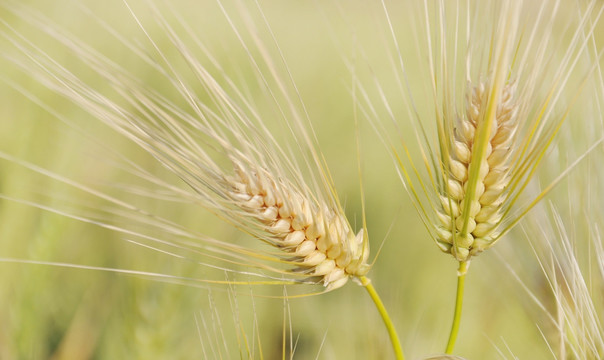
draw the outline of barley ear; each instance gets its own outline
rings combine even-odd
[[[491,93],[487,92],[492,86],[486,81],[470,87],[466,99],[466,113],[458,117],[451,143],[445,145],[449,147],[447,162],[448,170],[445,176],[447,181],[440,196],[440,209],[437,213],[439,222],[436,242],[445,244],[445,251],[449,252],[459,261],[466,261],[490,246],[497,235],[507,188],[510,180],[510,160],[513,154],[518,124],[515,114],[516,104],[514,83],[508,83],[503,87],[500,101],[494,102],[497,95],[495,87]]]
[[[296,266],[297,272],[320,279],[328,291],[341,287],[348,281],[351,276],[357,277],[365,275],[369,271],[368,258],[368,242],[364,235],[363,229],[355,235],[345,217],[334,209],[320,203],[296,189],[292,183],[274,178],[268,170],[255,167],[251,164],[246,165],[240,160],[232,160],[235,165],[234,175],[225,177],[224,181],[229,188],[228,193],[232,201],[247,214],[252,217],[268,236],[267,241],[282,252],[290,264]]]

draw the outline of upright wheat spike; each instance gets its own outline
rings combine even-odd
[[[377,80],[379,98],[374,101],[365,89],[363,95],[367,101],[365,112],[382,135],[393,154],[402,182],[431,237],[442,251],[449,253],[458,261],[458,281],[453,322],[445,353],[453,352],[460,324],[465,278],[472,257],[493,246],[543,198],[560,178],[555,180],[518,209],[514,208],[529,186],[555,137],[570,114],[573,105],[598,64],[600,55],[594,45],[594,28],[604,10],[603,6],[595,1],[587,1],[572,12],[562,12],[559,1],[434,1],[425,0],[419,4],[419,17],[423,31],[407,30],[419,34],[417,53],[422,64],[427,62],[426,77],[417,83],[426,84],[425,92],[431,101],[427,108],[406,80],[420,72],[407,69],[408,54],[400,51],[396,28],[405,25],[392,20],[387,5],[383,4],[396,58],[395,78],[402,93],[391,100]],[[569,24],[563,36],[552,37],[552,32],[559,23]],[[408,112],[402,116],[393,111],[402,100]],[[383,114],[376,108],[375,102],[384,104]],[[389,118],[395,127],[383,123],[382,118]]]
[[[513,84],[508,84],[504,87],[490,132],[486,150],[485,159],[472,158],[475,130],[483,119],[480,114],[484,112],[488,97],[485,88],[489,88],[489,84],[481,82],[473,88],[470,84],[466,100],[466,111],[463,117],[458,118],[448,159],[449,173],[446,184],[440,197],[442,208],[437,214],[441,224],[438,228],[438,245],[443,251],[452,253],[459,261],[465,261],[489,247],[497,237],[497,230],[502,217],[502,209],[505,198],[505,192],[510,180],[510,160],[515,148],[515,137],[518,127]],[[473,162],[479,162],[478,180],[473,195],[467,193],[469,168]],[[466,203],[470,200],[469,213],[465,217]]]
[[[551,185],[516,212],[512,210],[531,181],[554,138],[569,115],[571,108],[597,65],[597,53],[590,43],[594,28],[604,8],[589,0],[579,16],[560,13],[556,3],[544,2],[535,7],[533,2],[515,0],[507,2],[455,2],[437,1],[432,5],[427,1],[422,2],[419,9],[425,32],[420,33],[420,44],[427,44],[426,48],[419,47],[417,52],[431,66],[427,69],[426,92],[432,96],[432,109],[423,111],[407,83],[399,82],[408,116],[397,117],[387,96],[383,94],[377,102],[363,89],[363,94],[368,104],[365,111],[392,150],[402,180],[431,236],[442,251],[452,254],[459,262],[465,262],[496,243],[550,190]],[[386,7],[387,21],[398,55],[397,79],[407,79],[406,55],[399,52],[394,22]],[[551,32],[557,20],[573,23],[567,30],[567,40],[552,37]],[[381,103],[397,129],[391,130],[383,122],[375,103]],[[412,131],[406,131],[402,125],[407,118],[411,118]],[[407,138],[408,133],[417,140],[412,146]],[[570,81],[571,75],[581,80],[577,84]],[[486,22],[481,14],[492,14]],[[423,162],[418,163],[414,156],[422,157]]]

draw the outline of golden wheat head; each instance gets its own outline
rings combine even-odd
[[[602,12],[602,6],[589,0],[575,12],[561,13],[557,2],[546,1],[538,3],[517,0],[506,2],[423,2],[417,10],[425,32],[419,33],[418,49],[421,59],[429,65],[425,78],[426,89],[414,89],[404,82],[412,75],[406,67],[407,54],[401,52],[397,45],[395,14],[386,10],[387,22],[398,58],[392,62],[401,66],[395,69],[408,117],[403,120],[393,109],[397,101],[389,99],[385,90],[380,88],[381,97],[376,101],[363,89],[363,94],[368,104],[364,111],[392,149],[405,188],[410,195],[426,227],[440,249],[463,262],[492,246],[521,219],[524,214],[551,189],[552,183],[533,197],[533,201],[513,208],[525,191],[582,89],[597,66],[599,56],[593,44],[593,30]],[[382,103],[396,129],[391,131],[385,124],[375,103]],[[433,98],[426,111],[414,93],[423,93]],[[551,35],[558,23],[568,24],[563,34]],[[418,145],[410,146],[408,136],[415,137]],[[412,118],[411,129],[403,122]],[[582,79],[574,84],[571,79]]]
[[[369,251],[367,233],[363,228],[355,234],[339,202],[329,173],[311,132],[309,119],[303,116],[293,81],[288,84],[287,65],[275,63],[268,53],[259,51],[260,60],[250,53],[250,71],[255,74],[271,108],[281,119],[272,124],[288,131],[270,130],[254,104],[236,87],[228,74],[210,58],[203,62],[184,43],[158,10],[152,7],[165,36],[162,42],[148,34],[142,20],[125,4],[147,42],[145,51],[122,36],[115,39],[139,58],[140,64],[164,76],[185,105],[177,104],[159,91],[150,88],[117,63],[112,61],[73,35],[60,29],[41,14],[16,4],[8,4],[5,9],[30,23],[34,29],[48,34],[53,41],[85,66],[92,75],[110,85],[114,93],[108,94],[88,85],[80,76],[57,62],[40,47],[24,38],[19,32],[6,25],[0,31],[14,46],[15,52],[9,60],[18,68],[58,94],[68,99],[126,138],[139,145],[189,186],[187,191],[146,175],[173,197],[200,204],[245,233],[273,247],[261,250],[254,244],[241,246],[191,233],[155,218],[153,222],[164,230],[203,242],[204,256],[219,264],[211,267],[244,273],[246,277],[262,277],[261,284],[321,283],[329,291],[344,285],[350,277],[363,276],[369,269],[367,262]],[[179,53],[189,69],[176,69],[166,58],[169,51]],[[235,34],[245,31],[253,32],[258,29],[232,27]],[[98,192],[79,185],[80,189],[99,196]],[[119,200],[102,197],[116,205],[122,206]],[[185,246],[168,240],[169,244],[181,248]],[[255,44],[241,44],[247,51]],[[196,253],[198,248],[185,245]],[[266,44],[256,43],[259,50]]]

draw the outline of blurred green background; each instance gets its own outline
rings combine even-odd
[[[237,288],[234,293],[227,286],[193,287],[145,277],[27,262],[37,261],[145,271],[189,278],[204,278],[209,270],[128,242],[125,235],[33,206],[28,201],[85,217],[101,215],[114,222],[128,222],[127,214],[114,213],[103,200],[27,169],[16,161],[0,160],[0,213],[0,297],[0,359],[145,359],[262,358],[281,358],[285,315],[286,353],[293,342],[297,359],[379,359],[392,357],[388,336],[366,291],[352,282],[332,293],[290,300],[249,295],[257,293],[279,297],[283,289]],[[404,190],[387,149],[355,105],[351,67],[360,74],[373,73],[389,95],[399,93],[391,77],[390,40],[380,3],[353,2],[261,1],[261,6],[304,102],[349,218],[357,230],[361,225],[360,183],[357,168],[356,111],[372,256],[379,255],[369,275],[393,317],[409,360],[442,352],[448,335],[453,308],[457,263],[434,246]],[[10,61],[21,57],[5,35],[0,41],[0,78],[0,151],[77,182],[93,186],[136,206],[222,240],[245,241],[246,237],[195,204],[179,204],[129,194],[120,184],[133,184],[155,190],[124,170],[124,156],[158,177],[183,186],[148,154],[110,130],[85,111],[53,93]],[[555,308],[531,246],[538,247],[521,229],[532,227],[529,220],[506,237],[497,247],[473,260],[467,280],[464,313],[456,354],[471,359],[552,359],[546,340],[557,341],[549,316]],[[152,53],[152,49],[122,1],[59,1],[20,2],[124,67],[146,84],[179,101],[165,78],[140,63],[140,59],[109,33],[103,25]],[[255,3],[179,0],[157,4],[168,21],[187,25],[217,61],[253,99],[257,95],[260,112],[264,103],[256,91],[248,57],[221,11],[222,5],[248,42],[251,38],[244,25],[248,17],[260,29],[266,29]],[[601,216],[601,165],[602,154],[599,149],[576,169],[547,200],[561,208],[580,246],[587,247],[589,228]],[[14,29],[102,93],[112,90],[75,57],[23,17],[0,5],[3,36]],[[582,107],[571,122],[544,176],[555,176],[560,165],[577,156],[603,134],[596,105]],[[145,1],[128,2],[150,34],[166,50],[168,40]],[[415,52],[416,33],[399,33],[402,55]],[[410,5],[389,4],[393,17],[401,22],[413,17]],[[546,312],[537,307],[513,274],[514,271],[535,294],[545,299]],[[392,104],[394,113],[401,114],[403,131],[411,128],[404,120],[407,112],[403,102]],[[277,62],[279,57],[266,30],[258,30]],[[426,62],[409,55],[407,68],[428,68]],[[549,202],[532,211],[546,217]],[[412,74],[409,86],[424,88]],[[178,52],[166,54],[179,67]],[[418,99],[419,106],[426,106],[430,99]],[[363,80],[370,90],[370,75]],[[185,43],[192,38],[181,32]]]

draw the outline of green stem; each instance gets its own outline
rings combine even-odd
[[[461,318],[462,308],[464,289],[465,277],[469,264],[469,263],[464,261],[460,263],[458,273],[458,277],[456,297],[455,309],[453,321],[449,338],[445,352],[447,354],[452,354],[459,331],[460,324]]]
[[[395,354],[397,360],[404,360],[404,357],[401,344],[398,335],[394,326],[380,298],[375,289],[368,278],[364,276],[359,277],[362,284],[366,289],[374,302],[381,316],[388,331]]]

